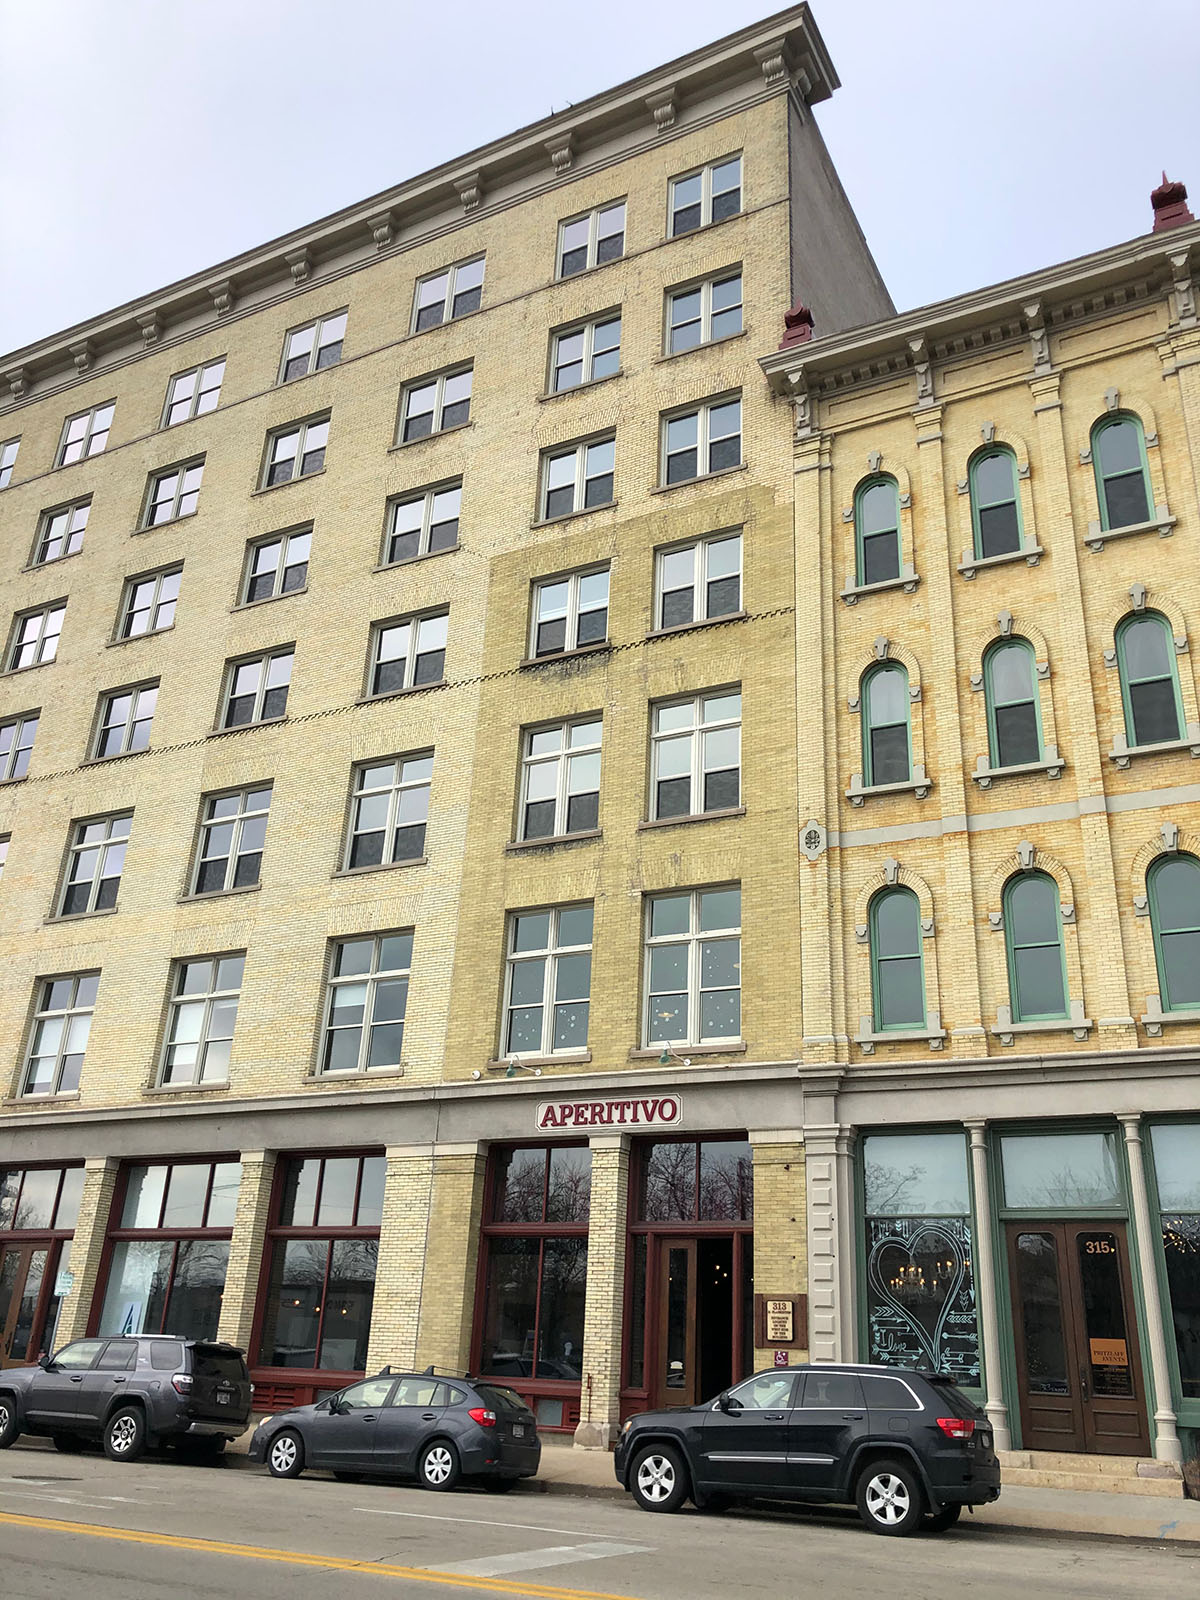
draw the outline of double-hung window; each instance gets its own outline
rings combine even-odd
[[[18,780],[26,776],[40,716],[34,712],[0,723],[0,783]]]
[[[1038,763],[1043,759],[1039,699],[1036,685],[1034,651],[1023,638],[1001,641],[989,649],[984,660],[984,681],[991,764],[998,768]]]
[[[567,278],[621,257],[624,252],[626,202],[619,201],[562,222],[559,227],[557,258],[557,277]]]
[[[864,481],[857,489],[854,504],[857,583],[866,586],[899,578],[902,567],[899,490],[896,480],[889,476],[879,476]]]
[[[462,485],[461,478],[388,502],[383,565],[389,565],[457,547],[458,540]]]
[[[75,826],[57,915],[65,917],[115,908],[132,821],[132,811],[108,818],[80,822]]]
[[[1148,905],[1154,940],[1161,1006],[1164,1012],[1200,1010],[1200,861],[1190,854],[1177,852],[1158,856],[1147,874]]]
[[[250,887],[259,881],[272,793],[270,784],[207,797],[204,801],[192,894],[203,895]]]
[[[663,485],[671,485],[741,465],[741,398],[735,397],[713,401],[677,414],[664,417],[662,425]]]
[[[644,1039],[647,1045],[718,1043],[740,1039],[740,945],[741,891],[738,885],[650,896],[647,911]]]
[[[196,510],[204,467],[204,458],[178,465],[152,476],[148,490],[142,527],[149,528],[194,514]]]
[[[230,728],[281,718],[285,715],[294,657],[294,647],[289,646],[229,664],[227,675],[227,693],[221,727]]]
[[[156,705],[159,685],[155,682],[147,685],[123,688],[102,697],[93,758],[97,760],[139,752],[147,748]]]
[[[420,860],[424,855],[434,754],[428,753],[363,764],[355,768],[350,826],[345,863],[346,870]]]
[[[285,383],[340,362],[348,314],[342,311],[309,323],[289,333],[286,338],[282,357],[279,382]]]
[[[18,437],[0,443],[0,489],[7,487],[11,481],[21,441]]]
[[[42,565],[76,553],[81,549],[91,505],[91,497],[42,513],[33,559],[33,565]]]
[[[617,374],[620,366],[621,318],[619,313],[587,321],[581,325],[558,332],[553,336],[551,364],[551,392],[561,392]]]
[[[587,1048],[593,927],[593,905],[583,904],[515,914],[510,916],[503,1054],[507,1056],[548,1056],[562,1052],[582,1051]]]
[[[473,368],[468,368],[419,380],[405,389],[402,396],[399,442],[404,443],[463,426],[469,421],[472,388]]]
[[[75,1092],[78,1088],[98,987],[100,972],[87,972],[39,980],[37,1002],[22,1089],[22,1096],[50,1096]]]
[[[864,675],[860,690],[863,748],[863,778],[866,786],[871,787],[910,782],[912,773],[909,681],[907,669],[901,663],[887,662],[874,667]]]
[[[548,520],[613,503],[614,485],[615,437],[608,437],[544,452],[542,459],[541,490],[541,519]]]
[[[71,416],[65,423],[55,465],[59,467],[95,456],[105,449],[115,410],[115,400]]]
[[[1165,617],[1153,611],[1125,618],[1116,632],[1117,656],[1128,745],[1138,747],[1176,741],[1181,738],[1184,724],[1172,629]]]
[[[480,308],[485,268],[485,258],[480,256],[420,279],[416,284],[411,332],[417,333],[460,317]]]
[[[182,576],[182,566],[174,566],[144,576],[127,580],[118,637],[127,639],[163,630],[173,625]]]
[[[1066,977],[1058,884],[1043,872],[1021,872],[1009,880],[1003,892],[1003,910],[1012,1020],[1017,1023],[1067,1018],[1068,1012]]]
[[[178,961],[175,966],[160,1081],[164,1086],[205,1085],[227,1082],[230,1054],[244,972],[245,951],[222,955],[191,958]]]
[[[659,551],[656,564],[657,601],[655,626],[664,629],[735,614],[741,610],[742,536],[740,532],[719,534],[705,539]]]
[[[741,211],[741,155],[710,164],[696,171],[670,180],[669,231],[672,237],[687,233],[737,214]]]
[[[923,1030],[927,1026],[920,909],[916,895],[909,888],[898,886],[880,891],[871,902],[869,916],[874,1032]]]
[[[332,948],[328,985],[327,1010],[320,1070],[324,1074],[394,1069],[402,1065],[402,1048],[414,933],[406,931],[336,941]]]
[[[215,409],[218,404],[226,363],[224,357],[177,375],[170,380],[164,407],[163,427],[172,427]]]
[[[405,618],[376,625],[373,636],[369,695],[374,696],[395,693],[405,689],[436,684],[443,681],[448,631],[448,612]]]
[[[306,587],[312,530],[310,525],[288,533],[280,533],[249,543],[241,603],[248,604],[299,591]]]
[[[702,283],[671,292],[668,296],[667,337],[667,354],[673,354],[726,338],[743,331],[741,270],[709,279]]]
[[[527,730],[524,739],[519,838],[526,840],[555,837],[594,830],[598,825],[602,725],[600,719],[588,719]]]
[[[607,566],[598,570],[577,572],[535,583],[533,595],[530,652],[531,658],[539,658],[601,643],[607,640],[610,573]]]
[[[740,802],[741,691],[733,690],[656,704],[652,716],[652,816],[658,820],[737,808]]]
[[[9,672],[51,663],[56,657],[67,601],[62,600],[19,615],[15,621],[12,642],[6,667]]]
[[[1152,515],[1152,501],[1143,429],[1140,420],[1131,414],[1119,414],[1104,419],[1092,429],[1091,442],[1102,529],[1114,530],[1147,521]]]
[[[1016,459],[1010,448],[999,446],[976,453],[969,466],[968,477],[976,557],[986,559],[1019,551],[1022,546],[1022,528],[1018,492]]]
[[[267,452],[262,487],[267,488],[319,472],[324,468],[330,421],[327,417],[312,419],[283,428],[268,435]]]

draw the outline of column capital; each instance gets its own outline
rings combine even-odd
[[[1125,1112],[1117,1114],[1118,1121],[1122,1124],[1124,1131],[1124,1136],[1127,1143],[1141,1142],[1141,1134],[1142,1112]]]
[[[624,1151],[629,1149],[631,1144],[630,1134],[621,1132],[613,1133],[606,1132],[601,1134],[590,1134],[588,1141],[589,1151],[601,1150]]]
[[[797,1128],[791,1129],[750,1129],[747,1133],[747,1138],[751,1145],[767,1145],[791,1143],[803,1144],[805,1140],[804,1130]]]

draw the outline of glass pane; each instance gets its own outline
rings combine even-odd
[[[1100,429],[1096,437],[1096,449],[1102,475],[1107,477],[1111,474],[1141,470],[1141,456],[1138,425],[1131,420],[1121,419]]]
[[[356,1157],[344,1158],[329,1158],[325,1160],[317,1220],[317,1225],[333,1227],[353,1225],[354,1217],[354,1204],[360,1164]]]
[[[1157,615],[1134,619],[1121,630],[1121,645],[1128,678],[1131,682],[1173,676],[1173,653],[1165,623]]]
[[[909,698],[907,671],[901,667],[890,667],[874,672],[868,680],[866,690],[866,707],[869,724],[874,727],[886,724],[907,723]]]
[[[170,1242],[139,1240],[119,1242],[114,1246],[98,1332],[111,1335],[134,1335],[160,1332],[166,1307],[174,1245]]]
[[[1030,1233],[1018,1235],[1016,1264],[1020,1304],[1019,1313],[1024,1334],[1026,1383],[1031,1393],[1040,1394],[1068,1395],[1072,1392],[1063,1334],[1060,1277],[1055,1238],[1049,1234]]]
[[[135,1166],[129,1170],[121,1226],[129,1228],[157,1228],[169,1167],[161,1166]]]
[[[1040,762],[1042,754],[1036,703],[1031,702],[998,707],[994,713],[996,747],[993,758],[997,766],[1004,767]]]
[[[907,782],[910,778],[909,743],[907,723],[893,727],[878,727],[869,729],[869,781],[871,785],[882,785]]]
[[[1133,683],[1128,687],[1133,726],[1133,742],[1139,745],[1149,745],[1178,739],[1181,732],[1174,683],[1169,677],[1156,682]]]
[[[701,988],[737,987],[740,982],[740,939],[703,940],[700,945],[701,961]]]
[[[740,990],[736,989],[705,991],[700,998],[700,1040],[737,1039],[740,1035]]]
[[[566,946],[591,945],[593,929],[593,907],[589,905],[563,908],[559,913],[558,943],[560,947]]]
[[[274,1246],[259,1359],[264,1365],[309,1368],[316,1366],[318,1334],[329,1248],[327,1240],[292,1240]]]
[[[660,1142],[643,1146],[638,1219],[646,1221],[692,1220],[696,1213],[696,1181],[697,1147],[693,1142]]]
[[[82,1168],[75,1168],[64,1171],[55,1222],[57,1228],[74,1228],[77,1221],[84,1180],[84,1172]],[[0,1218],[0,1226],[4,1225]]]
[[[1099,1131],[1067,1134],[1002,1136],[1001,1150],[1006,1202],[1010,1207],[1030,1209],[1120,1204],[1123,1196],[1115,1134]]]
[[[910,891],[905,889],[886,892],[877,897],[872,907],[874,932],[873,954],[877,957],[915,955],[920,948],[919,908],[916,896]]]
[[[204,1239],[180,1240],[174,1273],[162,1331],[184,1338],[208,1340],[215,1339],[218,1329],[230,1247],[227,1241]]]
[[[863,1140],[866,1214],[891,1216],[911,1214],[966,1215],[971,1211],[965,1138],[959,1133],[933,1134],[869,1135]]]
[[[651,901],[650,932],[651,937],[688,933],[690,922],[690,895],[684,894],[660,896]]]
[[[357,1214],[357,1222],[359,1226],[379,1225],[381,1221],[387,1170],[386,1157],[379,1156],[363,1158]]]
[[[546,950],[549,946],[550,912],[541,912],[514,917],[514,933],[513,950],[518,953],[536,950]]]
[[[687,944],[652,945],[650,952],[650,990],[652,995],[659,995],[683,992],[687,988],[688,948]]]
[[[504,1222],[542,1222],[545,1202],[546,1149],[539,1147],[506,1151],[498,1156],[494,1220]]]
[[[993,505],[1000,501],[1013,500],[1016,494],[1015,465],[1012,456],[1005,451],[984,456],[975,462],[973,476],[978,505]]]
[[[550,1151],[550,1163],[546,1210],[546,1221],[587,1223],[590,1213],[591,1152],[586,1148],[572,1148],[552,1147]]]
[[[1172,1320],[1178,1357],[1181,1393],[1191,1400],[1200,1400],[1200,1216],[1194,1215],[1163,1215],[1162,1233]]]
[[[496,1376],[515,1378],[532,1376],[534,1371],[537,1306],[541,1251],[540,1240],[518,1238],[489,1241],[481,1363],[483,1371]]]
[[[240,1162],[218,1162],[214,1167],[206,1225],[210,1227],[232,1227],[235,1222],[241,1174]]]
[[[862,550],[862,571],[859,582],[866,584],[888,581],[900,575],[900,545],[898,533],[888,532],[864,538]]]
[[[873,484],[860,495],[858,506],[860,527],[863,534],[870,534],[898,528],[898,501],[896,486],[890,482]]]
[[[901,958],[878,961],[877,973],[879,1013],[876,1019],[876,1029],[897,1028],[923,1028],[925,1024],[925,1011],[923,977],[920,957]]]
[[[1164,1211],[1200,1211],[1200,1123],[1172,1125],[1157,1125],[1152,1128],[1151,1135],[1159,1203]]]
[[[738,928],[741,922],[741,893],[739,887],[704,891],[699,896],[699,929],[703,932]]]
[[[979,508],[978,512],[980,543],[979,554],[983,557],[991,557],[1016,551],[1021,548],[1020,528],[1016,504],[1011,503]]]
[[[1139,472],[1121,477],[1107,479],[1104,489],[1104,496],[1108,527],[1113,528],[1126,527],[1149,520],[1150,512],[1144,476]]]
[[[365,1368],[373,1302],[378,1246],[377,1239],[335,1240],[331,1250],[329,1277],[317,1366],[333,1370],[360,1370]]]
[[[1024,874],[1010,882],[1007,892],[1006,920],[1012,945],[1058,944],[1060,938],[1058,885],[1044,874]]]
[[[867,1223],[867,1286],[868,1360],[887,1365],[941,1370],[967,1386],[979,1383],[980,1367],[972,1260],[974,1253],[970,1221],[967,1217],[878,1218]]]
[[[1012,642],[998,647],[989,652],[987,660],[987,675],[994,703],[1000,705],[1016,701],[1029,701],[1034,695],[1032,652],[1023,642]]]
[[[165,1208],[163,1214],[162,1227],[200,1226],[203,1222],[204,1206],[211,1170],[209,1163],[178,1165],[171,1167]]]
[[[1066,1017],[1067,1011],[1061,956],[1058,946],[1034,947],[1013,950],[1014,993],[1012,997],[1014,1020],[1021,1021],[1049,1017]]]
[[[582,1356],[587,1258],[587,1238],[546,1239],[543,1256],[535,1376],[540,1378],[579,1380]]]
[[[314,1218],[314,1209],[321,1164],[320,1160],[315,1158],[306,1159],[298,1158],[289,1162],[286,1175],[279,1219],[283,1225],[312,1226]]]
[[[56,1168],[44,1170],[30,1170],[26,1171],[16,1214],[12,1225],[16,1228],[32,1230],[49,1228],[52,1223],[55,1200],[57,1195],[61,1169]]]
[[[699,1219],[703,1221],[751,1221],[753,1217],[752,1149],[748,1142],[738,1141],[701,1142],[700,1149]]]
[[[1200,863],[1188,856],[1178,856],[1157,861],[1149,877],[1156,926],[1160,932],[1200,929]]]
[[[1106,1229],[1077,1234],[1076,1243],[1083,1300],[1084,1334],[1087,1340],[1092,1391],[1097,1396],[1133,1396],[1134,1390],[1131,1358],[1126,1329],[1119,1248],[1116,1234]]]

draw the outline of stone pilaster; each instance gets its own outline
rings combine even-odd
[[[486,1145],[473,1143],[434,1145],[429,1231],[424,1265],[425,1281],[430,1291],[422,1296],[416,1365],[433,1364],[451,1371],[466,1371],[469,1365],[477,1278],[486,1156]]]
[[[753,1278],[755,1294],[774,1296],[808,1293],[807,1198],[805,1184],[805,1153],[803,1135],[799,1130],[751,1130],[749,1134],[753,1155],[755,1242]],[[754,1362],[756,1370],[772,1363],[771,1348],[755,1347]],[[807,1352],[799,1349],[789,1353],[791,1362],[807,1360]]]
[[[86,1159],[84,1182],[72,1246],[70,1267],[74,1280],[70,1293],[63,1298],[56,1334],[56,1342],[60,1346],[85,1335],[94,1296],[103,1289],[98,1279],[112,1202],[120,1165],[117,1159],[108,1156]]]
[[[575,1432],[575,1446],[590,1449],[607,1449],[619,1431],[622,1337],[630,1147],[628,1135],[604,1135],[590,1138],[592,1165],[585,1323],[579,1424]]]
[[[1172,1397],[1169,1359],[1156,1264],[1158,1243],[1152,1223],[1142,1143],[1140,1113],[1121,1114],[1129,1166],[1132,1210],[1137,1243],[1138,1263],[1154,1392],[1155,1458],[1180,1464],[1183,1458]]]
[[[415,1365],[433,1181],[434,1145],[427,1143],[387,1147],[387,1167],[367,1368],[374,1371],[387,1364],[409,1367]]]
[[[996,1450],[1011,1449],[1011,1436],[1002,1380],[1003,1367],[998,1306],[997,1270],[992,1234],[992,1213],[987,1164],[986,1123],[981,1120],[966,1123],[970,1141],[975,1210],[975,1284],[982,1334],[984,1380],[986,1387],[985,1409],[992,1425]]]
[[[248,1359],[253,1364],[257,1353],[250,1350],[257,1293],[260,1281],[276,1158],[274,1152],[250,1151],[241,1155],[241,1177],[218,1330],[218,1338],[246,1351]]]

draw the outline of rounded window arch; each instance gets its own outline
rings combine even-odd
[[[1004,923],[1012,1021],[1025,1022],[1061,1019],[1069,1015],[1066,973],[1058,883],[1046,873],[1022,871],[1006,883],[1003,899]]]
[[[862,681],[861,692],[863,739],[863,782],[868,786],[909,782],[912,770],[909,679],[907,669],[899,662],[888,662],[869,670]]]
[[[1034,650],[1023,637],[999,641],[990,647],[984,657],[984,683],[988,725],[990,765],[999,768],[1038,763],[1044,758],[1039,697],[1036,682]]]
[[[900,505],[897,480],[887,475],[879,475],[861,482],[856,492],[854,505],[856,541],[857,583],[864,586],[897,578],[901,575]]]
[[[992,446],[976,452],[970,461],[968,473],[975,553],[978,558],[983,559],[1019,551],[1023,544],[1023,531],[1018,492],[1016,455],[1008,446]]]
[[[869,925],[874,1028],[875,1032],[920,1030],[927,1027],[920,908],[916,894],[906,887],[898,886],[881,890],[871,901]]]
[[[1143,428],[1139,418],[1130,413],[1117,413],[1100,421],[1092,428],[1091,445],[1102,529],[1118,529],[1150,520],[1152,500]]]
[[[1172,629],[1166,618],[1157,612],[1148,611],[1126,617],[1117,628],[1116,645],[1127,741],[1130,746],[1146,746],[1179,740],[1183,736],[1184,720]]]
[[[1153,863],[1147,876],[1148,897],[1160,991],[1162,1011],[1200,1010],[1200,862],[1193,856],[1183,853],[1161,856]]]

